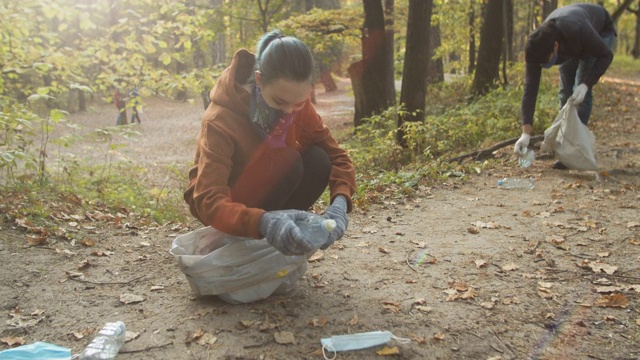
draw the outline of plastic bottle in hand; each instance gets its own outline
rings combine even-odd
[[[312,214],[304,220],[296,223],[300,229],[304,237],[311,241],[313,244],[315,249],[318,249],[325,244],[331,232],[336,226],[335,220],[331,219],[325,219],[324,217],[314,214]]]
[[[523,153],[519,159],[519,165],[524,168],[527,168],[532,165],[532,164],[535,160],[535,152],[533,149],[525,148],[524,152]]]
[[[505,178],[498,181],[498,186],[503,189],[533,189],[535,185],[534,178]]]
[[[107,360],[114,359],[125,342],[126,327],[123,321],[119,321],[111,323],[107,323],[98,333],[96,337],[92,340],[79,357],[80,360]]]

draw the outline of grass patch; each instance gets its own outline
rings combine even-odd
[[[523,66],[517,66],[510,70],[510,85],[495,89],[485,96],[474,99],[470,92],[471,78],[461,77],[455,81],[431,86],[427,98],[426,118],[424,122],[406,124],[404,130],[409,148],[403,149],[395,141],[397,130],[397,117],[405,110],[400,106],[391,108],[379,115],[373,116],[365,121],[345,144],[356,167],[358,190],[353,202],[364,208],[373,203],[381,203],[393,198],[411,197],[419,188],[446,181],[464,181],[470,173],[481,173],[486,167],[493,167],[495,161],[486,161],[481,163],[467,162],[460,164],[451,163],[445,160],[458,154],[485,147],[521,135],[520,106],[523,90]],[[557,73],[544,72],[541,84],[533,131],[541,133],[552,123],[558,111],[557,94]]]

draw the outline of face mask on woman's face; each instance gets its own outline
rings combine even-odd
[[[285,136],[292,122],[296,112],[286,113],[283,111],[271,107],[265,102],[260,89],[257,85],[253,92],[250,104],[250,120],[257,128],[269,144],[273,147],[279,148],[285,146]]]
[[[543,64],[542,63],[542,67],[547,68],[547,69],[551,67],[556,63],[558,56],[557,52],[556,54],[555,52],[551,57],[547,63]]]

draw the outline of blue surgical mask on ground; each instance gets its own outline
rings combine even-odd
[[[393,339],[401,343],[406,343],[410,341],[410,339],[397,337],[388,331],[371,331],[373,332],[360,333],[345,335],[339,335],[321,339],[322,348],[324,357],[328,360],[335,359],[338,352],[364,349],[384,344]],[[333,353],[333,357],[329,358],[325,352],[327,350]]]
[[[542,67],[547,68],[547,69],[553,66],[556,62],[558,58],[558,54],[556,53],[554,53],[550,60],[545,64],[542,65]]]

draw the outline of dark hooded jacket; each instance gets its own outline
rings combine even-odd
[[[558,56],[555,65],[560,65],[571,59],[581,59],[589,56],[595,58],[595,64],[583,82],[590,88],[595,85],[608,68],[613,59],[613,53],[603,38],[612,35],[616,34],[613,20],[605,8],[599,5],[589,4],[573,4],[556,9],[550,14],[540,27],[551,26],[556,29],[556,39],[559,45]],[[541,76],[542,67],[540,63],[526,62],[526,70],[524,90],[521,109],[523,124],[532,124]]]

